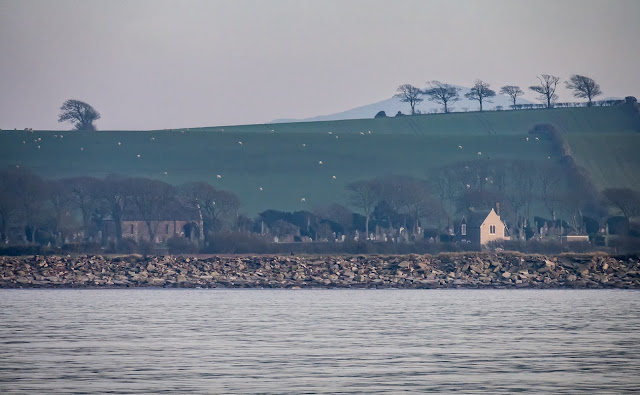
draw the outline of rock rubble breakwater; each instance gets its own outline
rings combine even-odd
[[[158,256],[144,257],[135,255],[115,257],[101,256],[56,256],[0,257],[0,288],[86,288],[109,287],[250,288],[609,288],[640,289],[640,257],[636,255],[628,256],[611,256],[600,254],[529,255],[509,252],[495,253],[467,253],[441,254],[436,256],[422,255],[283,256],[212,256],[204,257]]]

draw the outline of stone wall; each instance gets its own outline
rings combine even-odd
[[[463,253],[441,254],[437,256],[423,255],[388,256],[376,255],[344,256],[229,256],[197,257],[157,256],[145,258],[137,255],[118,257],[88,256],[65,256],[0,257],[0,288],[53,287],[149,287],[214,288],[219,287],[312,288],[561,288],[640,288],[640,260],[638,256],[609,256],[601,254],[580,255],[572,254],[548,256],[504,252],[500,253]]]

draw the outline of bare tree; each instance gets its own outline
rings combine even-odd
[[[48,186],[47,190],[49,199],[54,215],[54,227],[53,231],[56,241],[59,245],[63,243],[65,239],[65,235],[69,227],[69,223],[73,213],[75,200],[73,195],[64,182],[57,180],[52,180],[47,182]]]
[[[175,190],[173,186],[161,181],[143,178],[136,178],[131,180],[132,189],[131,194],[132,200],[147,228],[150,242],[154,243],[158,224],[163,218],[169,205],[175,200]]]
[[[566,186],[558,202],[561,209],[571,219],[573,227],[576,231],[580,231],[584,224],[584,214],[585,208],[592,206],[596,199],[597,192],[592,184],[586,169],[579,167],[567,169],[566,178]]]
[[[35,244],[35,237],[38,226],[42,224],[44,219],[44,215],[43,210],[46,199],[47,191],[45,182],[38,176],[26,169],[18,168],[11,171],[9,177],[10,189],[18,203],[17,210],[25,229],[29,234],[29,241]]]
[[[205,182],[192,182],[180,186],[179,193],[185,204],[194,209],[198,210],[202,217],[203,225],[203,233],[205,242],[209,242],[210,233],[221,228],[225,222],[234,223],[236,219],[236,214],[241,202],[236,195],[230,192],[219,190]]]
[[[349,230],[352,224],[353,220],[353,213],[347,208],[337,203],[333,203],[326,206],[321,206],[314,208],[313,213],[319,217],[325,219],[329,220],[334,222],[342,227],[345,233]]]
[[[93,123],[96,119],[100,119],[100,115],[93,107],[86,103],[78,100],[67,100],[60,108],[61,111],[58,122],[73,122],[76,130],[85,131],[93,131],[97,129]]]
[[[62,179],[61,181],[70,191],[74,198],[75,204],[75,208],[79,210],[81,214],[85,240],[88,240],[91,232],[91,221],[92,215],[95,211],[99,211],[98,207],[103,203],[100,198],[101,180],[93,177],[74,177],[72,178]]]
[[[519,86],[510,85],[506,85],[506,86],[501,87],[500,93],[503,94],[510,96],[513,101],[513,108],[515,108],[516,104],[517,97],[520,96],[524,95],[524,93],[520,88]]]
[[[401,102],[409,103],[411,110],[411,115],[415,115],[415,105],[423,101],[422,97],[423,93],[421,89],[409,84],[405,84],[401,85],[397,88],[397,92],[393,97],[399,98]]]
[[[561,168],[555,165],[544,165],[533,169],[537,177],[539,196],[554,221],[556,220],[556,218],[558,207],[558,200],[561,193],[562,185],[562,179],[565,175]]]
[[[442,214],[443,210],[431,193],[427,183],[421,180],[409,177],[402,177],[400,181],[403,185],[404,199],[404,204],[399,213],[405,213],[414,220],[413,227],[413,234],[417,235],[421,219],[432,219]]]
[[[569,80],[565,82],[567,88],[574,91],[574,96],[578,98],[588,98],[588,106],[592,106],[592,98],[602,94],[600,87],[593,79],[585,76],[575,74],[570,76]]]
[[[496,95],[495,91],[489,89],[490,85],[478,79],[471,88],[469,92],[464,95],[470,100],[477,100],[479,103],[479,110],[482,111],[483,109],[483,102],[491,102],[490,99]]]
[[[460,100],[459,94],[458,93],[460,89],[454,86],[449,84],[445,84],[438,81],[431,81],[428,88],[424,92],[425,95],[428,96],[428,100],[443,105],[444,112],[447,113],[449,112],[448,104],[456,102]]]
[[[537,77],[539,81],[539,85],[530,86],[529,89],[541,95],[537,98],[540,100],[547,103],[547,108],[552,108],[552,104],[556,101],[558,97],[555,93],[560,78],[555,76],[543,74],[542,76]]]
[[[9,240],[9,224],[14,220],[17,215],[19,204],[19,202],[12,190],[14,180],[12,174],[13,174],[12,170],[6,170],[1,172],[0,173],[0,241],[7,243]]]
[[[603,194],[610,204],[621,212],[623,216],[629,219],[640,216],[640,193],[628,188],[608,188],[603,191]]]
[[[373,180],[365,180],[361,181],[356,181],[347,185],[346,188],[349,193],[350,204],[359,209],[364,213],[365,219],[365,226],[366,238],[369,238],[369,222],[371,214],[379,198],[379,187],[377,181]]]
[[[451,225],[451,222],[453,214],[453,202],[455,201],[456,195],[459,189],[459,183],[457,179],[458,173],[457,169],[452,166],[447,166],[436,169],[428,174],[428,182],[431,189],[440,201],[440,205],[442,208],[447,221],[447,226]]]
[[[116,235],[116,240],[117,246],[122,242],[122,222],[125,211],[131,203],[131,196],[135,188],[135,180],[115,174],[111,174],[106,177],[101,185],[100,194],[106,205],[106,207],[114,223]]]

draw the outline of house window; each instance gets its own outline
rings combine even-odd
[[[134,234],[134,226],[135,225],[131,224],[131,228],[130,233],[133,234]]]
[[[496,226],[494,225],[490,225],[490,234],[496,234]]]
[[[165,233],[168,234],[169,234],[169,224],[165,224]]]
[[[465,236],[467,234],[466,231],[466,224],[462,224],[461,227],[461,235]]]

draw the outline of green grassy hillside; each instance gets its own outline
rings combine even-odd
[[[610,133],[577,133],[567,134],[567,138],[577,164],[583,167],[589,172],[592,182],[601,189],[612,187],[628,187],[633,189],[640,190],[640,133],[608,132]]]
[[[620,107],[565,109],[443,114],[379,119],[215,127],[173,131],[105,131],[96,133],[47,131],[0,131],[0,166],[26,166],[46,177],[62,177],[78,175],[104,176],[113,173],[151,177],[176,184],[196,180],[205,180],[217,187],[238,193],[243,203],[243,210],[251,215],[268,208],[296,210],[332,202],[345,202],[344,186],[351,181],[387,174],[404,174],[422,177],[436,167],[461,160],[511,158],[545,161],[553,155],[550,141],[525,140],[529,128],[538,123],[551,123],[567,134],[577,161],[591,171],[598,186],[608,186],[614,172],[620,185],[637,184],[640,165],[636,153],[640,147],[639,121],[636,116]]]

